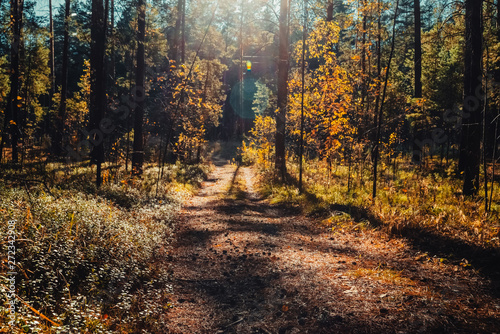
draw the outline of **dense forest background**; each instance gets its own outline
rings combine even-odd
[[[460,178],[463,173],[465,195],[478,194],[480,162],[484,162],[484,186],[486,193],[496,158],[498,77],[497,43],[498,37],[498,5],[490,2],[404,1],[350,1],[273,3],[268,1],[247,3],[205,2],[108,2],[38,3],[32,1],[2,2],[2,59],[2,137],[0,152],[4,162],[24,163],[33,159],[80,161],[92,156],[93,162],[131,162],[139,173],[141,161],[199,160],[204,143],[210,139],[228,139],[247,134],[256,119],[258,127],[276,121],[276,165],[284,177],[285,155],[300,161],[317,158],[328,163],[373,165],[375,179],[379,161],[387,165],[397,164],[398,157],[410,157],[417,169],[438,163],[452,167]],[[274,148],[274,134],[258,131],[272,143]]]
[[[114,0],[58,1],[12,0],[0,2],[0,149],[3,211],[9,218],[33,223],[33,212],[48,204],[47,195],[64,202],[65,196],[88,202],[75,189],[111,200],[128,209],[142,207],[160,224],[153,207],[180,204],[183,194],[193,190],[206,171],[205,159],[214,141],[242,142],[233,161],[239,164],[254,164],[270,181],[261,192],[280,201],[298,203],[318,212],[334,203],[355,207],[363,218],[367,210],[397,233],[423,226],[484,250],[499,248],[499,220],[500,205],[498,158],[500,102],[500,1],[396,0],[348,0],[308,1]],[[105,249],[88,256],[87,241],[79,248],[89,265],[67,265],[68,277],[61,278],[58,269],[49,277],[37,270],[23,288],[24,297],[34,301],[35,309],[65,317],[55,286],[65,280],[73,282],[72,294],[83,291],[83,286],[95,286],[96,291],[104,291],[110,282],[125,282],[114,272],[102,280],[95,277],[91,266]],[[72,222],[64,233],[71,235],[74,217],[71,201],[44,213],[47,220]],[[33,255],[42,249],[49,263],[51,244],[41,240],[23,255],[33,267],[42,257]],[[157,275],[134,260],[139,269],[127,289],[135,290],[143,278]],[[96,294],[98,300],[119,300],[125,311],[128,302],[120,290]],[[155,236],[149,236],[128,250],[154,256],[145,241]],[[36,224],[21,231],[32,237],[45,233]],[[104,232],[87,238],[97,245],[111,235]],[[34,287],[49,281],[60,282],[43,292]],[[65,240],[59,256],[60,262],[72,248]],[[125,252],[114,260],[117,268],[126,260]],[[54,226],[52,244],[61,242]],[[77,309],[85,316],[98,311]],[[93,204],[105,211],[106,205],[98,201]],[[11,208],[19,197],[24,204]]]

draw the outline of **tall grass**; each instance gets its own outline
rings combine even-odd
[[[461,194],[461,180],[455,177],[453,164],[446,166],[439,165],[437,161],[432,161],[434,168],[418,168],[410,164],[408,160],[401,158],[396,161],[396,167],[382,164],[382,170],[376,200],[371,199],[372,178],[370,169],[359,164],[352,164],[349,177],[349,166],[339,163],[330,165],[323,161],[315,160],[306,160],[304,164],[304,192],[300,193],[295,182],[298,178],[298,164],[290,159],[288,165],[288,171],[291,176],[287,186],[273,180],[273,170],[257,165],[264,181],[260,182],[260,192],[274,203],[301,206],[306,213],[320,215],[324,218],[323,223],[332,227],[338,226],[357,228],[361,225],[385,229],[392,233],[399,233],[413,229],[424,230],[442,235],[468,244],[490,249],[498,249],[500,245],[500,190],[497,184],[494,189],[491,211],[485,214],[483,198],[479,196],[475,198],[464,198]]]

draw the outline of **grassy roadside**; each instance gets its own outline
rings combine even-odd
[[[314,161],[305,164],[304,173],[304,190],[301,194],[297,189],[298,169],[294,163],[289,164],[290,179],[287,186],[277,182],[270,171],[260,170],[259,192],[273,204],[300,208],[305,214],[318,218],[319,223],[324,227],[330,229],[333,234],[356,231],[377,230],[390,236],[403,237],[417,250],[424,254],[454,262],[458,265],[479,269],[496,280],[500,279],[500,273],[495,263],[500,259],[500,191],[495,189],[491,213],[485,215],[481,198],[473,199],[465,199],[459,195],[461,182],[452,176],[449,171],[438,170],[427,172],[415,171],[413,166],[401,164],[396,172],[387,167],[382,175],[376,200],[371,199],[371,181],[369,173],[363,174],[353,168],[348,190],[348,166],[338,166],[332,171],[325,163]]]
[[[8,327],[8,284],[1,285],[0,314],[0,330],[15,333],[112,333],[134,332],[153,333],[163,326],[158,316],[168,304],[164,302],[170,293],[170,271],[164,259],[169,253],[175,215],[182,202],[196,190],[209,171],[208,165],[171,165],[166,167],[160,179],[158,167],[148,166],[141,178],[132,178],[122,169],[109,165],[104,168],[104,184],[99,190],[93,185],[93,169],[83,164],[70,169],[54,164],[46,167],[43,171],[28,167],[21,171],[3,169],[1,177],[3,181],[0,187],[0,235],[7,235],[7,221],[15,221],[16,282],[17,295],[15,329]],[[2,239],[2,282],[7,276],[7,239]]]

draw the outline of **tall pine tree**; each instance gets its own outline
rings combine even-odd
[[[481,21],[483,0],[465,0],[465,21],[466,25],[465,34],[465,60],[463,113],[462,128],[462,137],[460,149],[460,165],[462,166],[464,179],[463,188],[463,195],[468,196],[477,195],[479,188],[480,146],[481,139],[482,107],[483,102],[481,97],[476,94],[480,91],[482,84],[482,72],[481,68],[482,54],[482,23]]]

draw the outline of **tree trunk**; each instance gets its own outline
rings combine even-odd
[[[134,122],[134,136],[132,160],[132,171],[134,175],[141,175],[143,170],[144,154],[143,131],[144,106],[145,94],[145,89],[144,85],[145,77],[145,24],[146,0],[138,0],[138,27],[137,40],[138,44],[137,53],[136,84],[136,95],[135,97],[137,105],[135,109]]]
[[[49,36],[50,34],[49,41],[49,56],[50,78],[49,102],[48,104],[51,108],[56,85],[55,84],[55,62],[54,39],[54,28],[53,23],[52,4],[52,0],[49,0]]]
[[[327,17],[326,21],[329,22],[333,20],[333,0],[329,0],[328,2],[327,9]]]
[[[112,87],[114,87],[116,82],[116,75],[115,54],[115,36],[114,32],[115,20],[114,15],[115,9],[114,0],[111,0],[110,9],[110,21],[109,38],[111,41],[111,51],[110,62],[111,62],[110,66],[112,83]]]
[[[181,16],[182,10],[182,4],[183,0],[178,0],[177,3],[177,17],[175,25],[172,47],[171,57],[176,63],[177,65],[179,62],[180,46],[180,42],[182,15]]]
[[[382,68],[382,54],[381,50],[382,38],[382,22],[381,24],[382,9],[381,0],[378,0],[377,3],[377,40],[376,44],[377,60],[377,77],[376,86],[375,93],[376,91],[374,114],[373,118],[375,127],[377,126],[378,122],[378,113],[380,101],[380,92],[381,84],[382,76],[381,78]],[[376,137],[376,130],[368,136],[370,140],[375,141]],[[374,149],[372,152],[372,161],[374,158]]]
[[[414,47],[415,51],[414,60],[414,70],[415,74],[414,81],[414,98],[422,98],[422,84],[421,80],[422,72],[422,64],[421,35],[421,23],[420,4],[420,0],[414,0],[414,41],[415,45]]]
[[[96,164],[97,168],[96,181],[98,188],[102,184],[101,171],[101,165],[104,160],[104,151],[103,147],[104,135],[101,122],[104,116],[106,107],[106,90],[105,61],[106,39],[106,17],[104,7],[103,0],[92,0],[91,38],[91,46],[90,65],[91,69],[90,78],[91,87],[90,100],[90,127],[89,140],[93,146],[91,157],[91,162]]]
[[[367,95],[367,84],[366,55],[367,23],[367,10],[368,12],[366,0],[362,1],[362,13],[363,17],[362,22],[362,34],[361,57],[361,110],[363,115],[365,109],[365,103]]]
[[[497,105],[494,109],[496,110],[494,131],[494,135],[492,145],[492,175],[489,204],[489,208],[491,211],[492,196],[494,191],[495,175],[496,159],[496,155],[498,144],[498,120],[500,116],[500,105]],[[496,32],[497,42],[500,41],[500,0],[497,0],[496,5]],[[500,61],[497,61],[497,65],[495,70],[493,72],[493,78],[496,83],[500,82]],[[498,86],[493,94],[500,94],[500,89]]]
[[[10,90],[7,103],[1,142],[0,143],[0,157],[2,157],[5,140],[8,132],[10,132],[12,149],[12,163],[18,163],[18,145],[20,130],[19,124],[20,102],[18,99],[20,84],[20,54],[22,38],[22,24],[24,1],[22,0],[11,0],[10,4],[12,33],[10,49],[11,54],[10,75]]]
[[[484,203],[485,213],[489,212],[488,211],[488,182],[487,159],[487,146],[486,148],[487,140],[488,128],[487,124],[488,100],[488,90],[489,58],[489,50],[486,45],[486,67],[485,72],[487,75],[485,79],[484,98],[483,102],[482,119],[482,146],[483,150],[482,155],[483,164],[484,186]]]
[[[479,184],[480,150],[482,113],[482,99],[475,93],[481,89],[482,81],[482,72],[481,68],[482,54],[482,25],[481,21],[482,7],[483,0],[466,0],[465,5],[466,10],[465,19],[466,23],[465,36],[465,60],[463,113],[462,126],[462,138],[460,148],[460,164],[463,168],[464,179],[463,188],[463,194],[466,196],[472,196],[478,194]]]
[[[181,62],[182,64],[185,60],[185,0],[177,0],[177,16],[175,26],[173,41],[173,46],[171,54],[172,59],[177,63]]]
[[[276,119],[275,158],[275,167],[283,183],[286,175],[285,146],[286,113],[287,103],[288,81],[288,29],[287,25],[288,19],[288,0],[281,0],[280,12],[279,35],[279,49],[278,72],[278,82],[277,105],[278,111],[276,115]]]
[[[186,0],[182,0],[181,22],[181,39],[180,43],[181,55],[181,62],[184,63],[185,61],[185,45],[186,41],[185,38],[185,24],[186,4]]]
[[[414,0],[414,69],[414,98],[422,98],[422,87],[421,78],[422,74],[421,61],[422,56],[421,45],[421,31],[420,4],[420,0]],[[420,131],[419,126],[417,121],[413,129],[412,158],[412,163],[419,165],[422,161],[422,154],[423,146],[422,148],[417,144],[420,139]]]
[[[304,1],[304,18],[303,29],[302,42],[301,65],[301,107],[300,130],[299,153],[299,191],[302,192],[303,188],[303,162],[304,140],[304,104],[305,82],[305,56],[306,42],[307,30],[308,12],[307,3],[308,2]]]

